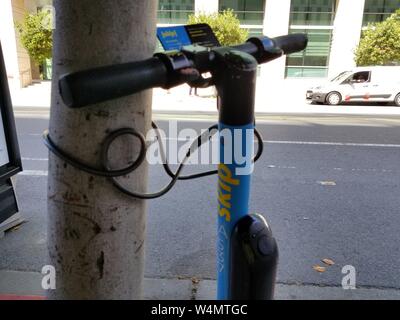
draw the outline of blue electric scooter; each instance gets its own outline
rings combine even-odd
[[[78,108],[135,93],[157,87],[168,89],[186,83],[198,87],[216,86],[218,94],[220,145],[220,164],[217,171],[197,176],[218,173],[217,275],[218,289],[217,298],[224,300],[273,299],[278,256],[277,244],[266,221],[262,216],[249,214],[250,183],[253,165],[253,144],[255,124],[255,115],[254,110],[257,67],[284,55],[300,51],[306,48],[307,38],[302,34],[294,34],[275,38],[261,37],[250,38],[245,44],[229,47],[215,46],[215,38],[207,25],[198,25],[198,29],[194,26],[178,27],[177,32],[164,33],[170,36],[184,34],[184,43],[179,44],[176,39],[170,42],[177,46],[175,50],[159,53],[148,60],[104,67],[68,74],[62,77],[59,83],[60,93],[66,105],[71,108]],[[173,179],[164,191],[154,194],[141,195],[125,189],[113,178],[126,174],[139,166],[144,157],[142,152],[135,164],[126,169],[112,171],[105,163],[105,170],[92,168],[79,162],[70,155],[56,146],[47,133],[45,137],[45,141],[50,150],[69,163],[82,170],[102,176],[112,178],[115,186],[123,192],[142,199],[150,199],[158,197],[169,191],[177,180],[184,180],[180,175],[183,163],[175,174],[167,167],[167,171]],[[107,148],[117,136],[124,134],[133,134],[141,140],[144,149],[144,138],[134,130],[124,129],[106,138],[105,147],[103,154],[107,154]],[[199,35],[199,29],[202,33],[201,42],[190,41],[191,34]],[[211,78],[206,79],[201,76],[205,73],[211,73]],[[102,162],[108,162],[105,155]],[[240,162],[237,156],[241,152]]]

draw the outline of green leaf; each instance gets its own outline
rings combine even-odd
[[[232,9],[224,11],[220,13],[216,13],[208,14],[202,13],[195,15],[190,15],[188,19],[188,24],[207,23],[211,28],[214,32],[218,40],[222,46],[226,46],[239,44],[244,42],[248,37],[249,31],[240,27],[240,21],[237,16]]]
[[[22,23],[16,23],[16,29],[20,36],[21,42],[23,46],[28,52],[31,58],[39,64],[43,63],[47,59],[51,58],[52,54],[52,31],[49,27],[49,22],[51,18],[51,14],[47,11],[41,11],[34,14],[27,14],[24,19]]]
[[[358,66],[382,65],[395,64],[400,64],[400,8],[386,20],[380,23],[373,24],[369,24],[362,34],[360,42],[355,52],[355,60]]]

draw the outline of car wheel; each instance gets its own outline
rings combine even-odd
[[[336,92],[332,92],[328,94],[326,98],[326,103],[329,105],[338,105],[342,102],[342,98],[340,94],[341,93]]]
[[[394,103],[395,101],[395,105],[400,107],[400,92],[395,98]]]

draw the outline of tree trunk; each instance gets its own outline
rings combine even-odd
[[[117,191],[107,179],[87,174],[68,165],[50,153],[48,188],[48,245],[51,264],[56,268],[56,288],[47,295],[52,299],[141,299],[144,262],[145,218],[146,205],[144,201],[130,198]],[[109,132],[126,127],[133,127],[145,134],[151,125],[151,91],[77,110],[68,109],[63,103],[58,92],[58,77],[63,74],[93,67],[139,60],[150,57],[155,50],[156,0],[54,0],[57,17],[57,27],[54,34],[53,81],[50,126],[50,136],[59,147],[86,163],[100,167],[100,144]],[[113,144],[109,157],[114,168],[120,168],[137,158],[140,144],[134,138],[122,137]],[[147,185],[147,165],[143,164],[140,168],[130,175],[121,179],[124,184],[133,190],[145,192]]]

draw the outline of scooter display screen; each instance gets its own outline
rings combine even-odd
[[[209,25],[205,24],[193,24],[195,25],[161,27],[157,28],[157,36],[162,45],[164,50],[168,51],[173,50],[180,50],[183,46],[192,45],[194,44],[206,47],[217,47],[221,45]]]

